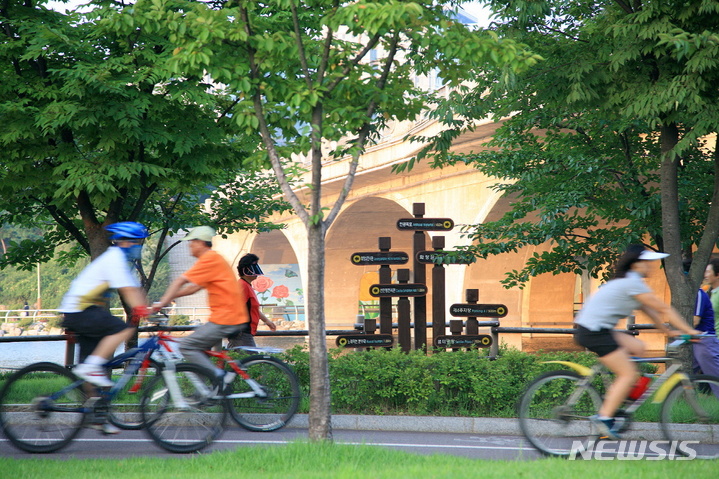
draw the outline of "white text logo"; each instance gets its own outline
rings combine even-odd
[[[592,441],[586,442],[574,440],[569,457],[570,460],[581,459],[610,460],[689,460],[697,458],[697,453],[693,445],[700,441]]]

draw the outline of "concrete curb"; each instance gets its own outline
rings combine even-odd
[[[522,435],[518,420],[514,418],[480,418],[446,417],[395,416],[356,415],[332,415],[332,428],[337,429],[380,431],[415,432],[454,433],[506,435]],[[682,440],[692,440],[713,443],[719,442],[719,426],[713,425],[675,425],[682,429],[676,431],[676,436]],[[658,423],[633,423],[630,430],[621,437],[627,440],[664,440],[665,438]],[[305,428],[309,427],[307,414],[297,414],[289,424],[288,427]]]

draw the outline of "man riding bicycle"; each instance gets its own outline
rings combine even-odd
[[[145,293],[138,280],[132,272],[132,263],[140,258],[144,241],[149,234],[144,225],[134,222],[119,222],[104,227],[111,235],[112,246],[88,265],[72,283],[69,290],[64,296],[59,309],[65,315],[61,326],[77,334],[80,351],[80,363],[72,370],[77,376],[92,384],[102,387],[111,387],[114,383],[107,377],[107,373],[103,366],[113,355],[118,346],[131,338],[140,318],[149,315]],[[108,308],[109,299],[116,289],[128,305],[132,308],[134,321],[130,323],[112,315]]]
[[[221,340],[232,334],[248,332],[250,319],[246,306],[247,298],[239,286],[231,267],[220,254],[211,249],[215,231],[207,226],[199,226],[191,230],[182,240],[188,241],[190,252],[197,260],[193,266],[171,284],[158,302],[153,304],[152,310],[157,311],[168,305],[176,298],[192,294],[204,288],[208,293],[210,316],[207,322],[199,326],[192,334],[181,341],[180,350],[187,360],[206,367],[215,372],[218,377],[224,375],[224,370],[215,367],[204,351],[210,349]]]

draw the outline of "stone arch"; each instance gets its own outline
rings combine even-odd
[[[371,252],[378,251],[378,237],[391,237],[391,251],[405,251],[410,257],[410,263],[392,268],[394,272],[398,268],[412,268],[412,232],[398,231],[396,224],[398,219],[412,217],[411,213],[394,201],[379,197],[367,197],[352,203],[341,212],[327,233],[326,242],[326,274],[325,309],[328,329],[353,327],[359,308],[359,287],[364,273],[378,271],[377,266],[358,266],[351,263],[350,256],[356,252]]]

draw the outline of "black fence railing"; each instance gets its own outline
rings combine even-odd
[[[498,320],[478,322],[477,326],[484,329],[489,329],[489,334],[492,339],[489,354],[490,359],[498,355],[499,338],[500,334],[573,334],[575,330],[571,328],[544,328],[522,327],[502,327]],[[0,343],[22,342],[67,341],[65,360],[66,365],[72,364],[74,356],[74,341],[70,340],[72,336],[64,334],[54,335],[2,336],[0,336]],[[362,334],[371,335],[375,333],[376,328],[372,326],[372,321],[366,323],[356,323],[353,330],[326,329],[326,336],[337,336]],[[257,336],[264,337],[305,337],[309,335],[309,330],[283,330],[281,331],[257,331]],[[656,329],[653,324],[634,324],[630,321],[625,332],[637,335],[642,330]],[[177,332],[185,332],[194,330],[196,326],[169,326],[162,329]],[[138,327],[138,333],[150,332],[159,330],[156,326]],[[393,330],[397,330],[399,324],[393,323]],[[433,323],[428,323],[426,327],[431,328]],[[450,321],[444,325],[450,328]],[[412,329],[415,325],[409,324]]]

